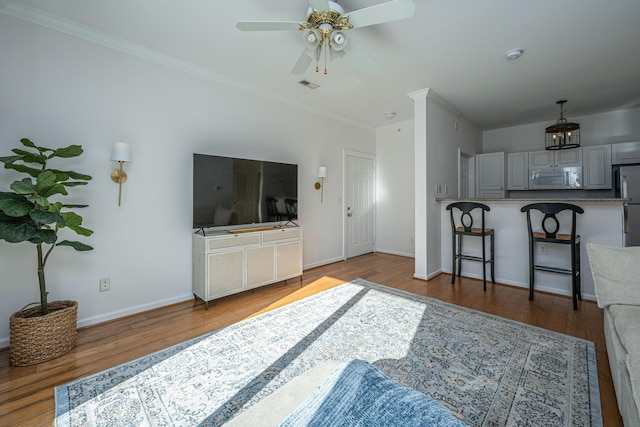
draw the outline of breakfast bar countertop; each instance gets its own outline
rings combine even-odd
[[[439,202],[473,201],[482,202],[528,202],[526,203],[535,202],[552,202],[575,203],[623,203],[632,201],[628,198],[550,198],[530,198],[532,197],[523,198],[449,198],[445,197],[441,198],[436,197],[435,200]]]

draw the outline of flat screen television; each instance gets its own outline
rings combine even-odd
[[[297,200],[298,166],[293,164],[200,154],[193,153],[193,229],[201,229],[215,227],[224,227],[281,222],[294,222],[297,218]]]

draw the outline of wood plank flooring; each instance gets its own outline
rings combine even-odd
[[[53,387],[75,380],[233,323],[359,277],[375,282],[522,322],[593,341],[596,345],[604,427],[623,426],[618,411],[606,354],[602,310],[593,302],[580,302],[578,311],[572,310],[571,298],[541,293],[536,293],[534,301],[528,301],[528,290],[488,282],[486,292],[482,292],[482,281],[463,278],[454,285],[450,284],[451,276],[445,273],[429,281],[413,279],[414,259],[379,253],[374,253],[305,271],[302,283],[296,279],[220,299],[209,304],[209,310],[205,310],[202,302],[189,301],[79,330],[77,347],[69,353],[54,360],[30,367],[9,367],[8,349],[0,350],[0,426],[53,426],[54,408]]]

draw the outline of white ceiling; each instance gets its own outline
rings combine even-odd
[[[290,71],[303,49],[300,32],[241,32],[234,27],[237,21],[267,20],[302,21],[306,20],[307,0],[61,0],[0,0],[0,11],[24,18],[113,46],[125,46],[124,50],[157,59],[160,52],[164,62],[181,64],[213,79],[315,111],[338,116],[369,129],[413,118],[413,101],[406,94],[428,88],[432,89],[470,121],[483,130],[528,123],[554,121],[560,116],[556,100],[567,99],[566,118],[614,110],[640,107],[640,1],[636,0],[416,0],[416,14],[412,19],[350,30],[350,36],[381,65],[374,74],[366,74],[345,56],[342,60],[328,63],[328,75],[316,74],[313,66],[302,76],[291,75]],[[347,12],[383,2],[379,0],[338,0]],[[524,55],[516,61],[505,60],[504,53],[513,48],[524,48]],[[305,78],[321,86],[313,91],[296,83]],[[391,122],[383,116],[388,111],[398,112]]]

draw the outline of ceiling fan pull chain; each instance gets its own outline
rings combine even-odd
[[[328,43],[327,41],[324,47],[324,56],[325,62],[324,75],[327,75],[327,55],[327,51],[329,47]]]

